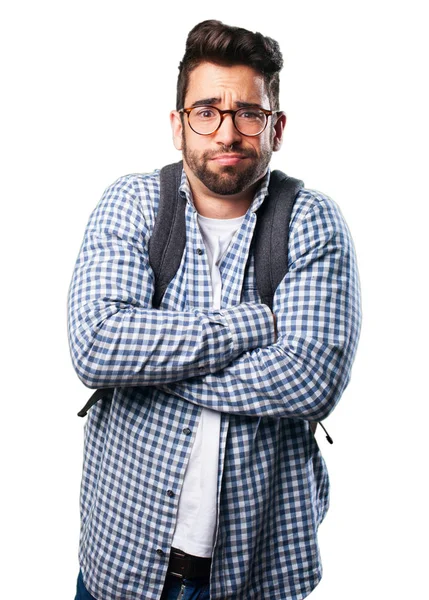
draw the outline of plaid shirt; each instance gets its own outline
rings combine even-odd
[[[265,177],[220,267],[223,288],[221,310],[213,310],[209,269],[187,178],[182,174],[181,196],[186,204],[186,246],[181,266],[165,293],[160,310],[152,309],[153,277],[148,258],[148,246],[159,201],[159,173],[123,176],[107,189],[90,218],[69,293],[69,333],[72,359],[79,377],[89,387],[116,387],[113,400],[102,400],[90,410],[86,426],[81,502],[80,562],[86,586],[98,600],[159,600],[167,569],[181,487],[202,406],[222,412],[218,485],[218,519],[211,577],[211,600],[300,599],[308,595],[322,577],[316,532],[328,509],[329,483],[325,465],[308,423],[325,418],[334,408],[348,382],[360,329],[359,285],[353,246],[348,229],[336,205],[327,196],[305,189],[298,194],[291,220],[289,244],[289,271],[275,293],[274,303],[278,332],[276,340],[271,312],[257,297],[253,259],[249,252],[257,209],[267,195],[269,174]]]

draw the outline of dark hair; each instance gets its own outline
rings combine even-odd
[[[187,91],[190,73],[201,63],[206,61],[222,65],[233,65],[240,64],[248,66],[263,75],[272,110],[279,110],[279,73],[283,65],[283,59],[278,43],[274,40],[259,33],[254,33],[243,28],[228,26],[217,20],[206,20],[195,26],[188,34],[185,53],[180,65],[177,86],[176,109],[178,110],[184,107],[184,101]]]

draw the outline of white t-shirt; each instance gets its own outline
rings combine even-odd
[[[211,557],[213,548],[217,519],[217,491],[220,425],[221,415],[217,412],[203,408],[186,472],[179,502],[177,522],[172,546],[194,556]],[[222,284],[219,266],[235,234],[244,219],[244,215],[234,219],[212,219],[198,215],[198,221],[207,252],[212,284],[213,309],[221,308]]]

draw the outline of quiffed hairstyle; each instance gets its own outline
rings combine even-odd
[[[195,26],[188,35],[184,57],[180,63],[177,86],[176,109],[179,110],[184,107],[184,101],[187,91],[190,73],[201,63],[206,61],[221,65],[234,65],[239,64],[248,66],[263,75],[272,110],[279,110],[279,73],[283,66],[283,59],[278,43],[274,40],[259,33],[254,33],[243,28],[228,26],[217,20],[206,20]]]

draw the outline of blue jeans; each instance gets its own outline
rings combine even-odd
[[[182,579],[172,576],[167,576],[163,592],[160,600],[209,600],[210,596],[209,591],[209,584],[207,580],[189,579]]]
[[[83,581],[82,572],[80,571],[78,576],[77,585],[77,591],[76,595],[75,600],[96,600],[88,591],[85,586]]]
[[[95,599],[88,591],[84,585],[82,574],[80,570],[78,577],[77,584],[77,591],[76,595],[75,600],[95,600]]]
[[[209,600],[209,583],[198,579],[190,580],[186,579],[182,580],[180,578],[172,576],[167,576],[161,598],[161,600]],[[82,574],[80,571],[77,582],[77,592],[75,600],[96,600],[88,591],[85,587],[83,581]]]

